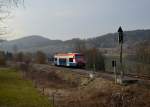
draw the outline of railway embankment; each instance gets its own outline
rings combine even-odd
[[[114,83],[112,74],[102,73],[96,73],[94,78],[90,78],[89,74],[91,74],[91,71],[89,71],[82,69],[67,68],[48,65],[44,65],[34,64],[32,69],[26,74],[26,78],[31,79],[40,92],[49,97],[49,99],[53,101],[53,105],[57,107],[61,106],[62,107],[67,107],[71,106],[78,107],[89,107],[94,106],[92,107],[100,106],[109,107],[113,106],[124,107],[126,106],[131,107],[149,107],[150,105],[149,98],[150,100],[150,87],[149,85],[145,85],[141,83],[143,80],[139,79],[140,82],[136,82],[136,83],[124,86],[119,85]],[[146,80],[147,82],[148,84],[148,80]]]

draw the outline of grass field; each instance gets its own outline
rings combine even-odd
[[[0,67],[0,107],[51,107],[47,97],[40,95],[38,91],[34,88],[32,82],[27,80],[23,80],[21,77],[20,73],[14,70],[6,68],[1,69]]]

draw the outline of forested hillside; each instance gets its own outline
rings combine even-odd
[[[35,36],[37,35],[32,36],[28,36],[20,39],[9,41],[5,41],[1,42],[0,48],[6,51],[10,51],[12,52],[16,49],[17,51],[34,52],[38,50],[41,50],[47,53],[65,52],[69,52],[73,51],[74,45],[82,42],[86,44],[89,47],[106,48],[113,48],[117,47],[118,43],[117,41],[118,35],[117,33],[110,33],[108,34],[92,38],[82,40],[80,39],[75,39],[63,41],[61,40],[51,40],[47,38],[45,38],[41,36]],[[150,30],[136,30],[132,31],[125,31],[124,34],[124,47],[130,47],[134,46],[139,43],[143,41],[150,41]]]

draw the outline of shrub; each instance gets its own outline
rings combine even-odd
[[[86,61],[86,67],[89,69],[101,70],[105,70],[105,62],[104,61],[105,59],[101,52],[96,48],[90,48],[92,49],[88,49],[84,51],[84,53]]]
[[[6,65],[6,60],[4,51],[0,51],[0,65]]]
[[[145,41],[146,42],[143,42],[139,44],[138,45],[136,51],[136,56],[137,60],[143,63],[145,63],[150,64],[150,43]]]
[[[98,48],[92,47],[87,46],[85,42],[81,40],[76,41],[76,44],[74,44],[74,51],[76,52],[83,53],[85,57],[86,63],[86,68],[89,69],[101,70],[105,70],[105,58],[102,54]]]
[[[47,60],[46,54],[41,51],[37,51],[35,57],[35,62],[39,64],[45,64],[46,62],[46,58]]]
[[[20,53],[16,53],[14,56],[14,60],[17,62],[23,62],[24,60],[24,53],[22,52],[18,52]]]

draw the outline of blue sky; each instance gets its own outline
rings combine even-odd
[[[99,36],[106,33],[116,32],[118,28],[121,24],[124,30],[146,29],[150,29],[150,0],[25,0],[25,7],[24,9],[21,5],[20,7],[13,10],[13,17],[7,22],[10,29],[11,35],[10,33],[8,37],[7,35],[7,39],[12,39],[19,38],[24,36],[33,35],[41,35],[51,39],[58,39],[65,40],[73,38],[87,38],[92,37]]]

